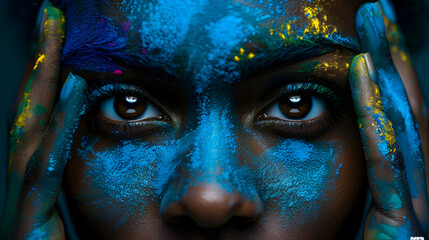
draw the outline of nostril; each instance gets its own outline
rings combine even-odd
[[[246,224],[255,222],[262,216],[262,208],[261,203],[258,197],[251,199],[244,197],[243,195],[236,192],[232,193],[225,191],[218,186],[208,185],[190,187],[183,196],[177,201],[173,202],[166,206],[162,212],[163,219],[169,223],[190,225],[190,221],[202,228],[217,228],[229,222],[236,224]]]

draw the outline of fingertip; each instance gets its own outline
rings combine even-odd
[[[55,64],[49,64],[56,66],[59,61],[60,57],[60,52],[65,35],[65,20],[64,13],[59,9],[55,7],[50,6],[46,6],[43,10],[39,31],[40,40],[39,40],[37,52],[34,63],[33,67],[33,71],[35,71],[45,63],[46,61],[51,62],[55,62]],[[52,49],[58,49],[58,51],[52,51]]]
[[[78,86],[80,90],[86,90],[87,88],[87,83],[85,79],[81,77],[70,72],[69,75],[70,77],[74,78],[74,80]]]
[[[63,11],[58,8],[52,6],[47,6],[44,10],[45,15],[46,13],[46,20],[42,23],[43,25],[43,37],[47,37],[51,34],[57,35],[55,36],[62,38],[64,37],[64,33],[65,19]]]
[[[367,116],[376,109],[381,109],[379,102],[380,98],[378,88],[373,79],[375,75],[374,67],[369,52],[364,54],[360,54],[355,57],[352,62],[349,76],[349,80],[352,93],[352,98],[356,113],[358,118],[365,117]]]
[[[361,90],[361,82],[364,77],[367,73],[366,69],[366,65],[365,56],[369,53],[362,53],[356,56],[355,56],[351,64],[349,76],[349,80],[352,91],[352,93],[359,93]]]
[[[60,95],[60,100],[65,101],[69,99],[71,97],[73,92],[81,93],[85,90],[87,89],[87,84],[85,80],[81,77],[73,74],[74,73],[69,73],[69,74],[62,88]]]
[[[383,12],[388,19],[392,22],[396,22],[397,20],[396,13],[392,2],[390,1],[392,0],[379,0],[379,4]]]
[[[376,51],[379,46],[383,44],[383,40],[385,31],[384,21],[380,7],[378,3],[366,3],[359,7],[355,18],[356,24],[356,28],[360,42],[362,50],[367,52]]]

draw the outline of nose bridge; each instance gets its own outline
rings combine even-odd
[[[201,112],[198,124],[194,130],[189,146],[189,150],[185,157],[177,175],[178,179],[170,187],[161,204],[161,214],[164,220],[172,222],[188,217],[195,223],[204,228],[213,228],[220,227],[234,217],[248,221],[256,221],[261,216],[262,210],[261,202],[250,180],[244,166],[240,163],[237,149],[239,148],[238,133],[234,118],[228,106],[222,107],[213,106],[209,109]]]
[[[211,173],[215,173],[222,169],[237,168],[237,147],[238,149],[237,124],[233,124],[234,118],[228,106],[212,106],[211,108],[204,111],[202,111],[199,123],[196,129],[192,145],[192,150],[189,155],[188,159],[192,171],[197,171],[206,177],[210,178]]]

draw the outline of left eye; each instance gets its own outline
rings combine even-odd
[[[110,97],[102,101],[100,105],[100,114],[104,117],[114,121],[136,121],[145,119],[150,118],[161,118],[161,113],[148,101],[146,99],[139,96],[131,95],[118,95],[116,96]]]
[[[290,95],[282,98],[273,103],[267,110],[265,113],[266,117],[278,118],[279,119],[291,121],[295,121],[310,120],[318,117],[324,114],[326,110],[326,102],[319,97],[314,96],[298,95]]]

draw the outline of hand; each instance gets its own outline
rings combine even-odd
[[[364,233],[365,239],[408,239],[419,236],[428,236],[429,230],[429,210],[428,191],[426,183],[428,175],[425,170],[425,159],[422,149],[429,149],[427,108],[425,109],[417,78],[413,69],[406,51],[403,38],[396,23],[393,8],[387,0],[380,3],[366,3],[359,9],[356,17],[357,29],[361,46],[363,50],[370,53],[358,55],[353,61],[349,75],[354,105],[361,134],[361,138],[365,153],[369,186],[373,197],[373,206],[368,215]]]
[[[79,77],[70,74],[60,93],[59,100],[55,103],[59,74],[59,65],[64,34],[64,16],[60,9],[49,6],[45,8],[41,23],[41,37],[31,75],[22,81],[26,84],[21,103],[10,136],[10,144],[8,178],[8,191],[6,209],[0,230],[2,238],[33,239],[64,239],[65,235],[62,221],[54,206],[60,189],[64,168],[68,159],[74,133],[79,123],[84,104],[84,92],[86,88],[86,82]]]

